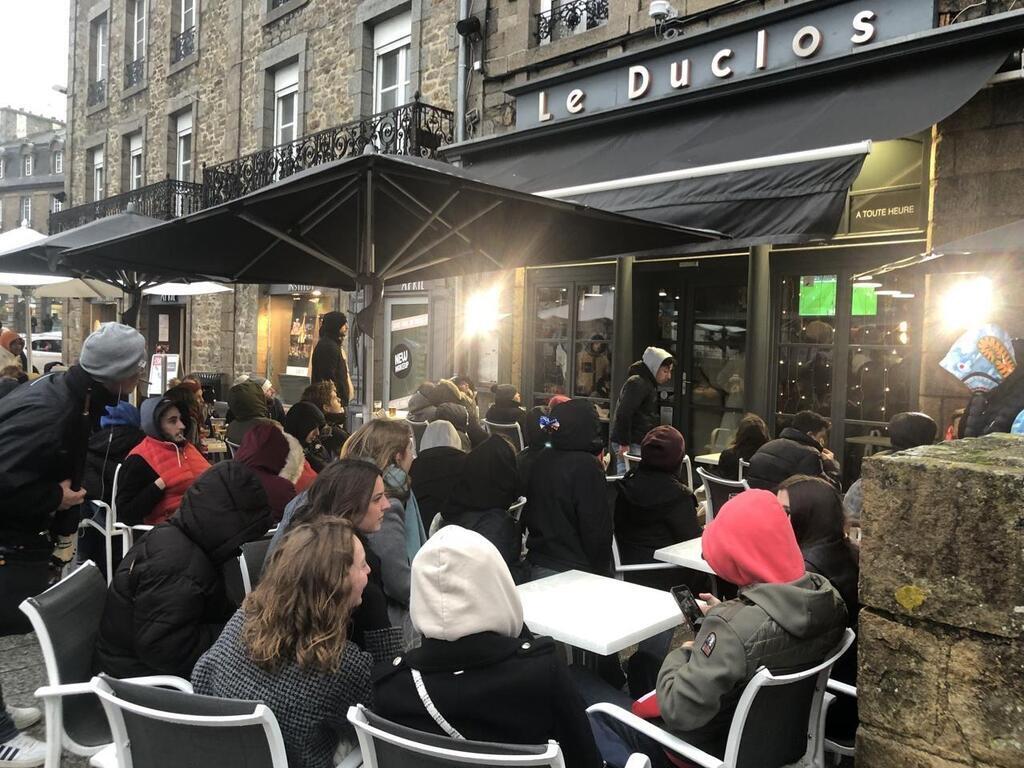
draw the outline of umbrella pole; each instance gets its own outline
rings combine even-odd
[[[21,287],[21,290],[25,304],[25,352],[27,364],[25,374],[31,374],[32,370],[32,335],[31,322],[32,318],[31,307],[31,299],[34,294],[35,287]]]
[[[372,278],[375,268],[373,233],[374,215],[374,195],[372,170],[367,170],[366,175],[366,187],[364,197],[364,218],[362,232],[361,249],[362,273]],[[366,334],[364,371],[365,381],[365,394],[363,408],[363,424],[367,424],[372,417],[374,400],[374,317],[370,317],[370,332]],[[372,292],[375,290],[372,279],[362,288],[361,310],[372,304]]]

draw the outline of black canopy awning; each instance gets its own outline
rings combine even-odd
[[[883,43],[817,67],[754,79],[719,96],[696,92],[692,98],[625,109],[453,147],[447,153],[493,183],[667,223],[702,226],[731,233],[733,241],[712,246],[791,243],[830,238],[836,231],[850,186],[859,172],[870,141],[908,137],[949,116],[984,86],[1014,48],[1021,47],[1024,14],[1015,12]],[[674,180],[644,180],[644,176],[677,173]],[[688,250],[706,250],[706,244],[694,244]]]

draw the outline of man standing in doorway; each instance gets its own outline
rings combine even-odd
[[[640,445],[647,432],[660,424],[657,396],[658,387],[671,382],[675,361],[667,350],[655,347],[647,347],[641,359],[630,366],[627,379],[622,386],[617,403],[610,437],[616,462],[616,474],[624,474],[627,469],[626,454],[640,456]]]
[[[348,329],[347,317],[343,312],[333,311],[325,314],[321,320],[320,337],[312,354],[311,367],[311,377],[314,384],[324,380],[334,383],[339,400],[346,413],[353,390],[344,349],[344,344]]]

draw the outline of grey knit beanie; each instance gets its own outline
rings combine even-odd
[[[96,379],[111,381],[121,380],[142,372],[146,363],[146,349],[144,336],[135,329],[122,323],[110,322],[103,324],[84,341],[79,363],[84,370]]]

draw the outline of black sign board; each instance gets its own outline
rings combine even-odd
[[[406,344],[397,344],[392,351],[392,364],[393,376],[398,379],[403,379],[408,376],[411,370],[411,350]]]

